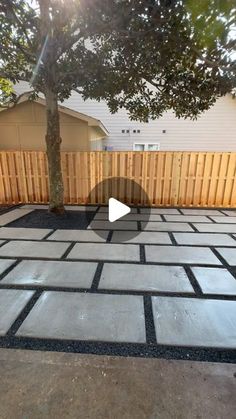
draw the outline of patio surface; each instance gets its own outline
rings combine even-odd
[[[71,222],[62,221],[61,227],[55,228],[56,223],[46,211],[47,206],[25,205],[0,214],[0,347],[127,356],[154,357],[205,361],[236,362],[236,210],[159,208],[151,209],[148,221],[146,208],[134,208],[131,214],[114,223],[107,222],[107,208],[90,206],[88,210],[89,216],[85,216],[85,207],[67,207],[71,212]],[[73,219],[79,227],[74,229]]]

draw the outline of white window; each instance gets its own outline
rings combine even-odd
[[[159,151],[160,149],[160,143],[144,143],[146,144],[140,143],[134,143],[133,146],[133,150],[136,151]]]

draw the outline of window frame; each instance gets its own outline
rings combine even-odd
[[[140,145],[144,146],[144,150],[141,151],[150,151],[148,152],[156,151],[160,151],[160,142],[152,142],[146,143],[136,142],[134,143],[133,144],[133,151],[139,151],[141,150],[136,150],[135,147],[136,145]],[[156,145],[158,146],[158,150],[149,150],[148,147],[150,145]]]

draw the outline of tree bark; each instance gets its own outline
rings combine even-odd
[[[61,143],[59,115],[57,94],[48,89],[45,90],[46,106],[47,128],[46,137],[47,157],[48,161],[49,177],[49,211],[59,214],[63,214],[65,211],[63,203],[63,199],[64,191],[62,174],[61,167],[61,162],[60,147]]]

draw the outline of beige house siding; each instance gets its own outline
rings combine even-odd
[[[45,108],[43,105],[33,102],[24,102],[9,110],[0,112],[0,150],[45,150],[46,146],[45,142],[46,122]],[[100,128],[89,127],[87,122],[60,112],[60,120],[62,143],[61,147],[62,151],[82,151],[91,150],[91,146],[95,141],[97,149],[103,145],[98,141]]]

